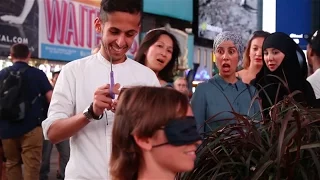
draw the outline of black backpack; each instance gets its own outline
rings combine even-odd
[[[27,93],[23,88],[22,83],[23,85],[23,75],[26,70],[31,67],[27,66],[15,71],[13,70],[9,67],[3,70],[6,71],[5,76],[0,82],[0,120],[4,120],[12,122],[18,122],[22,121],[25,117],[27,112],[27,108],[29,107],[27,99]]]

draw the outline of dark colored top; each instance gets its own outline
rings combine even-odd
[[[174,88],[173,84],[169,82],[165,83],[167,84],[162,85],[162,87],[165,87]]]
[[[8,121],[9,120],[0,119],[0,138],[3,139],[19,137],[25,134],[30,131],[36,127],[41,125],[41,123],[46,117],[47,112],[49,104],[46,99],[45,94],[53,89],[47,77],[44,72],[34,67],[31,67],[26,70],[22,76],[23,80],[22,87],[26,94],[29,103],[30,102],[35,101],[28,110],[25,119],[20,122],[13,123]],[[28,66],[28,64],[24,62],[16,62],[9,68],[16,71],[24,67]],[[0,78],[2,81],[6,74],[7,70],[0,70]]]
[[[207,82],[202,83],[198,85],[192,97],[191,102],[192,109],[197,122],[197,125],[200,131],[200,133],[207,132],[220,126],[225,124],[227,122],[218,122],[215,120],[221,120],[228,119],[232,120],[236,119],[233,113],[229,113],[232,111],[242,115],[247,115],[251,117],[256,114],[260,111],[258,99],[252,103],[252,100],[256,94],[256,89],[252,86],[243,83],[240,79],[234,84],[229,83],[223,80],[220,75],[216,75]],[[211,119],[210,127],[204,126],[204,122],[213,116],[218,115],[212,120],[216,121],[214,123]],[[233,120],[228,122],[234,122]]]
[[[306,63],[304,59],[299,60],[298,56],[301,56],[301,50],[293,40],[287,34],[279,32],[270,34],[264,41],[262,49],[265,50],[268,48],[274,48],[279,50],[285,55],[283,60],[278,68],[274,71],[270,71],[266,64],[263,55],[263,66],[260,71],[257,75],[255,80],[252,81],[253,85],[259,90],[259,95],[262,100],[263,109],[269,108],[278,102],[282,100],[286,96],[296,91],[300,91],[301,93],[294,96],[294,100],[305,105],[310,106],[314,106],[316,100],[314,92],[311,85],[306,79]],[[278,86],[280,88],[278,91]]]

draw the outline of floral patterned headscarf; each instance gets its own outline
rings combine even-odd
[[[227,31],[225,31],[220,33],[215,37],[214,41],[213,46],[214,53],[215,52],[218,46],[225,41],[232,41],[236,47],[237,51],[238,51],[239,57],[238,65],[239,67],[242,63],[242,59],[245,48],[241,35],[235,32]]]

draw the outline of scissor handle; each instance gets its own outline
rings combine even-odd
[[[109,93],[111,98],[114,99],[115,97],[115,95],[113,91],[114,85],[114,75],[112,70],[110,73],[110,86]]]

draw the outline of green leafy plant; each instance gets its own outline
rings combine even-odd
[[[237,179],[246,180],[297,179],[320,179],[320,132],[319,128],[320,122],[320,109],[309,109],[302,106],[291,98],[300,92],[294,92],[282,100],[268,109],[270,117],[259,122],[254,121],[254,118],[241,115],[234,112],[229,112],[234,114],[237,123],[224,125],[218,128],[204,134],[204,138],[202,143],[197,150],[197,158],[194,169],[190,172],[179,174],[177,179],[182,180],[205,180],[209,179],[218,180],[232,180]],[[211,119],[205,122],[209,123]]]

